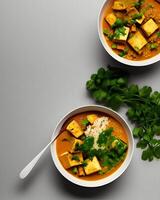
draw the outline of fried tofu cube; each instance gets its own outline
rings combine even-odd
[[[70,165],[69,158],[69,154],[70,153],[66,152],[62,154],[61,154],[59,158],[64,168],[67,169],[71,167]]]
[[[142,48],[147,44],[147,41],[142,34],[138,31],[128,40],[128,42],[134,50],[138,53],[139,53]]]
[[[145,16],[143,14],[141,19],[136,19],[136,21],[138,24],[142,24],[143,20],[144,22]]]
[[[136,15],[139,15],[140,14],[138,10],[134,7],[129,7],[128,9],[127,7],[127,12],[128,16],[132,18],[133,17]],[[142,17],[140,19],[136,19],[136,21],[138,24],[142,24],[143,20],[144,22],[145,17],[143,14]]]
[[[61,162],[65,169],[66,169],[76,166],[81,165],[83,161],[83,157],[82,153],[78,153],[72,154],[68,152],[66,152],[62,154],[61,153],[60,158],[59,156]]]
[[[121,27],[117,29],[115,30],[115,34],[114,41],[117,42],[122,42],[122,43],[126,41],[128,37],[130,29],[130,28],[123,26],[125,27]],[[121,28],[121,31],[119,31],[120,29]]]
[[[83,144],[83,141],[79,139],[73,138],[71,144],[71,148],[70,152],[72,153],[76,152],[76,145],[79,144],[79,145]]]
[[[89,114],[91,115],[87,115],[87,119],[91,124],[95,123],[93,122],[99,117],[95,114]]]
[[[126,9],[127,8],[124,2],[118,1],[114,1],[114,3],[112,9],[115,10],[122,11]]]
[[[68,125],[66,129],[73,134],[76,138],[80,137],[83,133],[83,132],[80,126],[77,121],[73,120],[74,121],[71,121]]]
[[[108,14],[105,18],[105,19],[109,24],[111,27],[116,21],[116,16],[112,13]]]
[[[84,168],[84,170],[86,174],[87,175],[97,172],[102,169],[101,168],[101,167],[98,160],[96,156],[94,156],[92,160],[88,159],[86,160],[86,164],[87,164]]]
[[[82,166],[79,166],[78,169],[78,176],[85,176],[85,174],[84,170]]]
[[[158,26],[153,19],[149,19],[145,24],[143,24],[141,28],[142,28],[142,29],[148,37],[152,35],[158,28]]]

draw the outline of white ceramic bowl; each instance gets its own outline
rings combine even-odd
[[[80,186],[87,187],[97,187],[105,185],[113,181],[119,177],[127,168],[131,161],[133,153],[134,147],[134,143],[132,134],[131,130],[128,125],[126,121],[116,112],[106,107],[94,105],[89,105],[87,106],[79,107],[73,110],[67,114],[61,119],[56,127],[52,136],[53,137],[54,135],[59,133],[64,123],[69,118],[76,114],[89,111],[97,111],[105,113],[119,121],[122,125],[126,132],[128,137],[128,150],[127,155],[123,163],[122,164],[114,173],[107,177],[96,181],[92,181],[82,180],[78,178],[77,178],[66,171],[60,162],[57,155],[56,148],[56,142],[52,143],[51,148],[50,148],[53,161],[56,167],[63,176],[70,181],[75,184]]]
[[[139,61],[135,61],[129,60],[125,58],[121,57],[114,52],[105,40],[105,37],[103,33],[102,24],[103,19],[104,15],[104,12],[107,5],[110,1],[114,1],[112,0],[105,0],[99,12],[98,19],[98,32],[100,40],[104,48],[108,53],[108,54],[121,63],[132,66],[143,66],[150,65],[154,63],[155,63],[160,60],[160,54],[157,55],[151,58]]]

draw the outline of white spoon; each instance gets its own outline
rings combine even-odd
[[[58,134],[56,135],[52,138],[52,139],[45,147],[36,157],[34,157],[32,161],[26,165],[22,171],[20,172],[19,177],[22,179],[26,178],[36,164],[42,155],[45,151],[52,143],[57,138]]]

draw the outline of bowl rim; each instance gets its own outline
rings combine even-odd
[[[143,60],[138,61],[134,61],[121,57],[114,52],[105,40],[104,36],[102,32],[101,25],[101,18],[106,5],[108,1],[112,1],[110,0],[104,0],[104,2],[103,2],[101,7],[100,8],[98,15],[97,26],[98,24],[98,32],[99,38],[102,44],[102,45],[106,51],[107,51],[109,55],[119,62],[129,66],[134,66],[138,67],[150,65],[155,63],[159,61],[160,61],[160,53],[159,53],[156,55],[150,58]]]
[[[51,144],[50,149],[51,155],[53,162],[60,173],[61,175],[71,182],[79,186],[86,187],[98,187],[103,186],[110,183],[115,180],[120,176],[122,175],[129,165],[132,159],[134,150],[134,141],[131,129],[126,121],[120,114],[113,110],[107,107],[96,105],[85,105],[83,106],[77,107],[73,109],[61,118],[57,124],[52,135],[52,136],[51,140],[54,136],[56,134],[60,131],[62,126],[67,119],[72,116],[79,113],[90,111],[98,111],[103,112],[109,115],[114,117],[122,124],[125,129],[127,129],[127,133],[129,145],[127,156],[119,168],[112,174],[111,175],[101,179],[94,181],[82,180],[78,178],[67,172],[61,164],[57,155],[56,146],[56,140]]]

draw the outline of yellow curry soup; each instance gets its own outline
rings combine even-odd
[[[156,0],[109,0],[109,3],[107,3],[103,14],[102,27],[105,38],[105,40],[112,49],[116,54],[127,59],[132,60],[138,61],[148,59],[160,53],[160,3]]]

